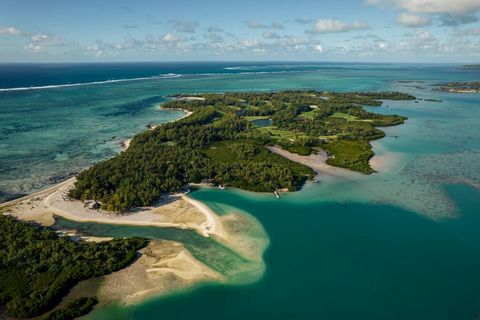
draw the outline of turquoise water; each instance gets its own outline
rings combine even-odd
[[[181,115],[157,109],[169,93],[239,90],[310,89],[339,91],[398,90],[411,93],[421,98],[437,98],[443,102],[388,102],[373,111],[398,114],[410,117],[406,124],[385,129],[387,137],[374,143],[375,152],[383,162],[378,173],[368,176],[342,171],[321,178],[319,184],[308,184],[302,191],[285,195],[279,200],[268,194],[254,194],[237,190],[200,190],[192,193],[193,197],[206,203],[221,215],[237,208],[256,217],[270,238],[270,245],[264,256],[266,267],[263,277],[253,284],[238,286],[210,284],[187,293],[157,299],[129,308],[113,307],[94,311],[88,319],[156,319],[160,317],[179,319],[266,319],[471,319],[480,312],[480,217],[477,212],[480,201],[480,94],[450,94],[432,91],[430,85],[437,82],[479,80],[479,70],[465,70],[453,65],[318,64],[312,65],[260,64],[196,65],[189,74],[173,69],[155,70],[156,74],[177,73],[178,77],[30,90],[0,92],[0,190],[5,198],[42,188],[70,173],[119,152],[120,141],[143,129],[146,124],[172,120]],[[217,268],[230,259],[233,266],[244,265],[242,259],[221,246],[185,231],[81,224],[61,222],[90,234],[119,236],[136,235],[181,241],[201,260],[211,263],[211,257],[218,255]],[[103,81],[108,78],[97,76],[84,81]],[[399,83],[398,80],[421,80],[417,83]],[[39,81],[28,86],[43,86],[51,84]],[[140,77],[152,74],[134,74]]]
[[[448,186],[449,195],[460,204],[464,218],[435,222],[411,212],[384,205],[341,204],[321,201],[310,204],[301,204],[295,201],[273,201],[254,199],[234,192],[202,191],[194,193],[194,198],[208,202],[219,202],[233,206],[239,206],[253,214],[262,222],[271,238],[271,244],[265,256],[268,271],[260,281],[252,285],[236,287],[210,285],[187,294],[156,300],[134,307],[93,312],[92,319],[110,319],[114,314],[116,319],[156,319],[160,316],[182,319],[348,319],[471,319],[480,309],[480,233],[480,218],[474,204],[478,204],[480,192],[464,186]]]

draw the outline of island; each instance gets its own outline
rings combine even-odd
[[[122,212],[131,208],[150,205],[162,195],[186,190],[191,183],[207,182],[224,187],[229,186],[256,192],[296,191],[300,189],[306,180],[314,176],[313,169],[275,153],[269,146],[277,146],[287,151],[305,156],[324,150],[327,154],[326,164],[369,174],[374,172],[368,161],[374,155],[369,141],[384,137],[384,132],[376,127],[402,124],[407,118],[396,115],[384,115],[366,111],[363,106],[381,106],[382,99],[415,100],[414,96],[398,92],[342,93],[311,91],[282,91],[271,92],[208,93],[193,95],[175,95],[172,100],[164,104],[164,108],[185,110],[191,114],[183,119],[157,127],[134,137],[125,151],[113,158],[97,164],[78,175],[75,185],[68,194],[71,198],[86,201],[94,201],[103,209],[113,212]]]
[[[471,70],[475,70],[480,69],[480,64],[466,64],[461,67],[462,69]]]
[[[434,90],[455,93],[476,93],[480,92],[480,81],[473,81],[469,82],[451,82],[436,84]]]
[[[108,298],[128,304],[178,287],[186,287],[207,281],[223,281],[237,271],[220,266],[202,263],[182,243],[174,240],[151,241],[141,238],[107,239],[90,239],[77,235],[59,234],[48,227],[55,223],[55,216],[75,221],[173,228],[190,231],[202,248],[210,246],[230,259],[232,266],[239,263],[245,269],[260,275],[264,267],[262,258],[268,239],[256,221],[239,213],[218,216],[209,207],[187,196],[189,189],[199,184],[209,184],[220,188],[233,187],[256,192],[285,192],[299,190],[308,179],[321,179],[321,174],[337,167],[366,174],[374,173],[369,161],[374,154],[370,141],[386,136],[378,127],[402,124],[407,118],[397,115],[385,115],[368,111],[364,107],[380,107],[384,100],[415,100],[415,96],[397,92],[360,92],[340,93],[308,90],[304,91],[209,93],[173,95],[161,108],[183,110],[186,115],[180,119],[160,126],[149,125],[147,130],[130,139],[121,153],[112,158],[96,164],[79,175],[38,193],[0,204],[0,252],[4,258],[0,263],[0,304],[5,306],[8,315],[20,318],[41,316],[45,319],[72,319],[90,311],[97,301]],[[82,288],[77,290],[79,282],[121,270],[108,278],[101,278],[107,288],[85,296]],[[81,293],[70,297],[70,291]]]

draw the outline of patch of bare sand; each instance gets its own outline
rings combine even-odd
[[[353,172],[349,170],[332,166],[327,164],[326,161],[328,157],[327,153],[323,150],[313,153],[308,156],[304,156],[286,151],[280,147],[276,146],[267,146],[266,148],[270,151],[290,160],[304,165],[309,167],[317,173],[317,178],[320,176],[329,176],[341,178],[351,178],[355,176],[359,176],[360,174]]]
[[[225,281],[224,277],[194,258],[184,247],[181,243],[163,240],[154,240],[145,248],[140,251],[140,257],[128,267],[114,273],[96,278],[83,281],[73,289],[65,300],[71,300],[77,297],[88,295],[97,295],[102,305],[110,303],[133,304],[146,299],[184,289],[206,282],[213,281],[218,282]]]

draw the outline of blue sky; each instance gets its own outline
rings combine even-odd
[[[46,0],[40,1],[0,0],[0,62],[136,61],[257,60],[412,62],[480,62],[480,0],[359,0],[315,1],[311,0],[221,1],[214,0],[134,1],[61,1]]]

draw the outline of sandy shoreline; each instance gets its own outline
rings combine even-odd
[[[226,282],[225,277],[194,258],[188,250],[179,242],[163,240],[152,240],[148,246],[140,251],[140,257],[130,266],[111,274],[83,281],[74,287],[62,303],[62,305],[76,298],[84,296],[97,296],[100,301],[100,307],[113,302],[127,305],[141,302],[149,298],[167,294],[207,282]]]
[[[33,221],[49,227],[54,224],[54,216],[59,216],[69,220],[80,222],[91,222],[111,224],[147,226],[166,227],[195,230],[202,235],[207,237],[213,234],[221,238],[226,236],[218,217],[209,207],[182,194],[175,194],[164,196],[153,206],[135,209],[123,214],[116,214],[85,208],[81,201],[67,199],[66,194],[73,185],[77,179],[71,178],[50,188],[28,196],[0,204],[0,209],[5,214],[9,214],[23,220]]]

